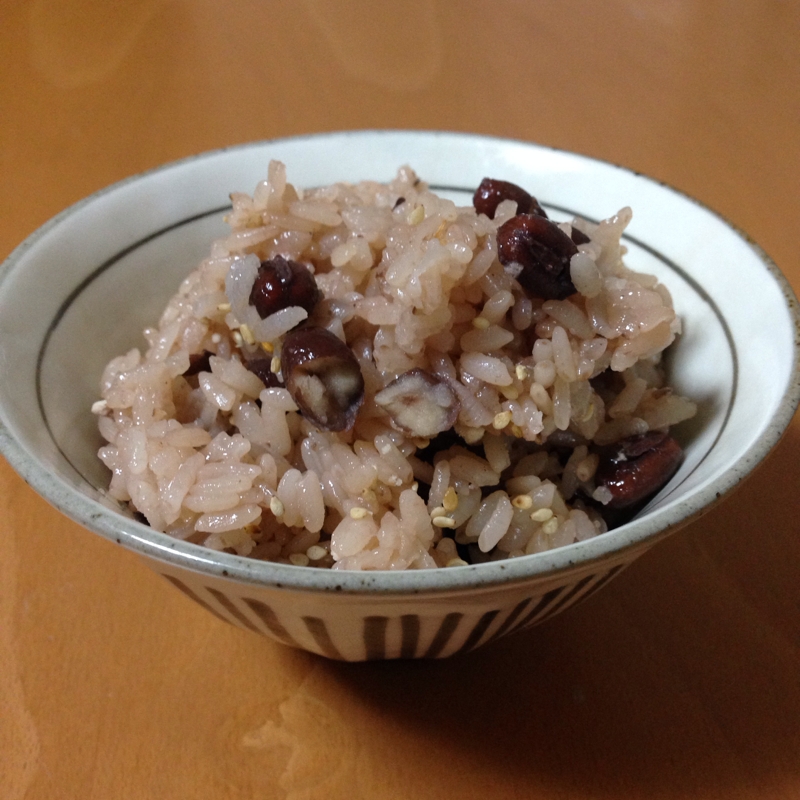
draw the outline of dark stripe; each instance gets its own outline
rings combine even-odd
[[[317,617],[302,617],[303,621],[320,649],[325,656],[332,659],[343,660],[342,656],[332,641],[326,627],[324,620]]]
[[[420,618],[416,615],[404,615],[400,617],[402,635],[400,657],[406,659],[415,657],[419,640],[420,628]]]
[[[483,614],[475,627],[461,646],[455,652],[455,654],[466,652],[474,648],[497,615],[500,613],[500,609],[486,612]]]
[[[371,616],[364,619],[364,634],[363,632],[367,660],[380,660],[385,658],[386,654],[386,632],[388,621],[388,617],[382,616]]]
[[[595,579],[596,575],[589,575],[582,579],[554,605],[549,608],[546,613],[542,615],[538,621],[540,622],[552,616],[569,604],[571,600],[591,582]]]
[[[517,630],[525,627],[529,624],[557,598],[559,594],[563,591],[564,587],[558,587],[543,595],[533,609],[529,613],[513,630]]]
[[[216,609],[200,597],[191,589],[185,584],[177,578],[173,576],[164,574],[163,576],[174,586],[178,589],[185,595],[224,622],[230,624],[230,620],[226,618]]]
[[[211,587],[206,587],[206,589],[239,623],[251,631],[258,632],[256,626],[237,608],[229,597],[219,590]]]
[[[620,572],[624,568],[625,564],[619,564],[611,569],[610,571],[603,576],[580,598],[580,602],[582,602],[594,594],[612,578]]]
[[[250,598],[244,598],[245,603],[261,620],[272,635],[283,643],[291,646],[298,647],[297,643],[287,631],[281,623],[272,608],[264,603],[258,600]]]
[[[434,658],[438,656],[447,644],[463,616],[463,614],[458,612],[452,612],[446,616],[423,658]]]
[[[484,645],[502,636],[508,631],[519,616],[532,601],[532,598],[527,598],[519,603],[511,612],[503,622],[486,641]]]

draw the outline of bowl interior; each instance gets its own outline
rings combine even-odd
[[[736,483],[767,453],[787,424],[797,403],[794,299],[781,275],[761,252],[716,215],[682,195],[632,172],[578,156],[532,145],[453,134],[364,132],[262,143],[199,156],[117,184],[67,210],[26,241],[5,263],[0,278],[0,414],[3,451],[16,468],[48,499],[71,516],[104,534],[135,524],[107,510],[103,492],[109,476],[95,454],[101,443],[90,407],[97,398],[100,372],[111,357],[144,345],[142,329],[155,321],[185,275],[206,255],[211,241],[227,231],[223,219],[230,190],[252,192],[272,157],[286,162],[290,181],[302,187],[342,180],[390,179],[401,164],[410,163],[435,190],[467,206],[475,187],[485,175],[516,181],[532,190],[553,217],[601,219],[630,204],[635,213],[626,237],[628,267],[657,275],[669,289],[685,327],[669,356],[670,384],[699,404],[698,416],[679,430],[687,453],[679,473],[639,517],[648,524],[633,523],[596,541],[570,547],[595,555],[682,522]],[[149,535],[141,528],[137,541]]]

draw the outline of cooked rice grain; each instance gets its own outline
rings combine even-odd
[[[659,358],[681,330],[668,291],[653,278],[627,269],[621,237],[632,215],[629,208],[597,224],[578,219],[560,225],[568,236],[574,227],[591,238],[570,261],[570,275],[578,292],[565,300],[544,300],[527,294],[497,259],[496,230],[516,213],[514,201],[500,202],[493,220],[436,195],[405,166],[391,183],[337,184],[307,191],[288,184],[284,164],[273,162],[252,196],[232,193],[231,234],[211,246],[209,257],[184,280],[155,327],[146,329],[147,351],[132,350],[112,360],[102,374],[101,400],[93,405],[105,444],[98,454],[112,474],[108,494],[144,515],[152,527],[214,549],[286,563],[345,569],[402,569],[458,566],[473,561],[521,556],[591,538],[607,530],[600,511],[610,492],[594,483],[599,457],[595,448],[647,431],[664,430],[694,415],[696,405],[666,388]],[[352,347],[364,378],[366,397],[351,431],[320,431],[304,417],[287,388],[267,388],[247,365],[254,359],[268,359],[280,379],[282,337],[310,316],[305,309],[292,305],[262,319],[248,300],[260,263],[277,255],[309,265],[324,298],[311,317]],[[373,397],[389,383],[410,369],[424,369],[449,385],[460,403],[454,429],[431,440],[400,431]],[[593,379],[611,375],[602,388]]]

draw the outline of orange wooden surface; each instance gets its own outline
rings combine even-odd
[[[0,798],[4,800],[144,798],[287,798],[291,800],[370,798],[800,798],[800,465],[800,428],[797,419],[769,461],[741,489],[707,516],[660,545],[590,601],[535,629],[456,660],[430,663],[332,664],[227,626],[184,598],[130,555],[60,517],[0,461]],[[800,291],[797,233],[800,216],[800,4],[786,0],[611,0],[601,3],[556,0],[372,3],[367,0],[228,0],[1,0],[0,5],[0,258],[63,207],[119,178],[195,152],[254,139],[344,128],[389,127],[465,130],[537,141],[609,160],[660,178],[712,206],[758,240]]]

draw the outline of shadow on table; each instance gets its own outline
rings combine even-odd
[[[800,434],[792,430],[767,463],[721,507],[650,552],[594,599],[543,625],[465,656],[439,662],[394,662],[357,665],[326,663],[327,676],[370,714],[391,726],[393,740],[402,742],[404,754],[430,760],[432,751],[442,768],[496,783],[531,796],[545,788],[606,796],[625,790],[663,797],[748,786],[761,791],[800,780],[800,538],[797,534],[798,498],[785,487],[798,485]]]

